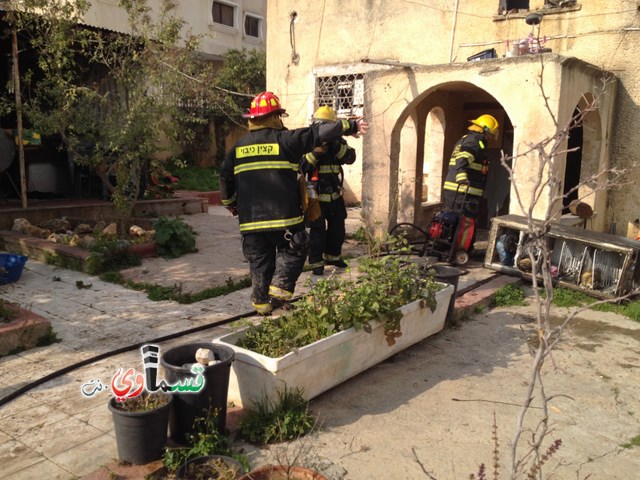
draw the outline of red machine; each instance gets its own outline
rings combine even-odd
[[[390,230],[390,235],[397,236],[403,236],[410,243],[412,253],[421,256],[435,256],[440,260],[456,265],[465,265],[469,260],[469,254],[475,230],[475,218],[464,215],[464,212],[475,211],[477,207],[466,200],[466,192],[458,210],[448,210],[440,211],[435,214],[425,230],[412,223],[399,223]]]

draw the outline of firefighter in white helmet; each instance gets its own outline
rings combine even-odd
[[[277,97],[272,92],[263,92],[252,100],[249,112],[242,116],[248,119],[249,133],[242,137],[227,154],[222,164],[220,174],[220,191],[222,203],[239,219],[243,253],[249,263],[252,280],[252,305],[259,314],[267,315],[273,310],[274,304],[278,306],[292,298],[296,282],[302,271],[307,256],[308,242],[305,227],[298,181],[299,159],[313,148],[346,135],[365,134],[369,124],[361,118],[289,130],[284,127],[281,117],[287,115]]]
[[[318,196],[321,214],[319,218],[308,222],[311,240],[309,254],[309,264],[314,275],[323,275],[325,265],[332,265],[339,268],[344,268],[348,266],[342,257],[342,248],[345,238],[345,222],[347,215],[343,194],[343,186],[344,174],[342,165],[352,165],[356,159],[356,150],[349,146],[345,139],[341,137],[316,148],[304,156],[301,162],[301,170],[313,184]],[[313,115],[313,123],[332,123],[338,120],[335,110],[328,106],[320,106]]]

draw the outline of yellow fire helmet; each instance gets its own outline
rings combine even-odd
[[[330,107],[325,105],[326,106],[321,106],[317,109],[312,118],[314,122],[337,122],[337,117],[336,113],[334,109]]]
[[[481,128],[485,132],[494,135],[497,131],[499,127],[498,121],[492,116],[487,114],[484,114],[473,120],[469,120],[472,124]]]

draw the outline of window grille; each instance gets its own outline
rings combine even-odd
[[[315,102],[317,107],[325,105],[330,106],[334,109],[339,117],[346,117],[363,116],[364,104],[364,74],[348,74],[344,75],[330,76],[316,78],[316,95]]]

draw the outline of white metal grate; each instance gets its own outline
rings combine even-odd
[[[333,107],[339,117],[358,117],[363,116],[364,104],[364,74],[347,74],[343,75],[316,77],[316,96],[315,101],[316,107],[327,105]]]

